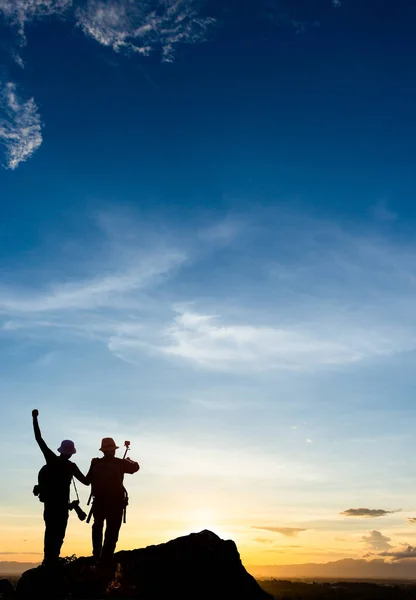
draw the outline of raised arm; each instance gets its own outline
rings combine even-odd
[[[32,410],[33,426],[34,431],[35,439],[45,457],[46,461],[52,456],[55,456],[53,452],[49,449],[42,437],[38,421],[38,417],[39,413],[37,409]]]

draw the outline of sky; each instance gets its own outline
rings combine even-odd
[[[205,529],[235,541],[245,565],[292,564],[380,556],[392,561],[416,556],[415,410],[416,308],[416,212],[414,203],[416,142],[414,61],[416,6],[403,0],[29,0],[0,0],[0,270],[0,439],[2,491],[0,503],[0,559],[34,561],[42,560],[42,506],[31,493],[43,460],[32,434],[31,410],[37,407],[44,440],[55,450],[66,437],[75,440],[77,465],[86,472],[104,437],[131,441],[131,457],[140,462],[141,472],[125,479],[131,500],[118,547],[129,550]],[[72,515],[62,553],[90,554],[90,528]],[[87,505],[88,489],[79,484],[82,505]]]

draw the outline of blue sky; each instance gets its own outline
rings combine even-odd
[[[335,1],[158,2],[41,0],[0,0],[1,167],[0,293],[1,397],[0,450],[9,458],[0,472],[9,482],[0,505],[3,556],[36,557],[43,547],[40,508],[30,493],[42,460],[32,438],[30,410],[38,406],[45,439],[55,448],[66,436],[76,440],[78,465],[85,471],[103,436],[132,440],[132,455],[142,463],[142,471],[128,483],[132,498],[130,527],[123,530],[120,545],[132,548],[207,527],[236,540],[246,564],[264,564],[321,561],[402,547],[414,539],[414,470],[408,458],[413,454],[416,260],[414,194],[415,119],[414,22],[416,11],[405,2]],[[89,532],[84,524],[71,522],[65,552],[89,553]],[[381,516],[340,514],[348,508],[386,511]]]

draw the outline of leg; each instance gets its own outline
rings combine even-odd
[[[44,511],[45,530],[44,543],[44,564],[58,564],[61,549],[65,536],[68,519],[68,509],[66,504],[62,505],[46,504]]]
[[[101,555],[102,547],[103,530],[105,515],[102,508],[97,507],[93,507],[93,517],[94,519],[92,527],[92,535],[93,555],[96,560],[99,560]]]
[[[102,555],[103,560],[107,561],[111,560],[115,550],[118,539],[120,528],[122,523],[123,511],[123,507],[111,507],[107,510],[106,517],[106,527],[104,543]]]

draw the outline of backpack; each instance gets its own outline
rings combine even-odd
[[[124,475],[123,464],[120,459],[115,458],[112,460],[98,459],[94,465],[92,473],[91,484],[91,494],[98,502],[102,501],[106,502],[117,501],[128,503],[127,492],[123,485]]]
[[[38,484],[33,487],[33,494],[39,498],[39,501],[44,503],[50,500],[69,500],[69,488],[72,477],[71,463],[68,460],[67,464],[58,460],[53,463],[47,463],[41,468],[38,474]]]

